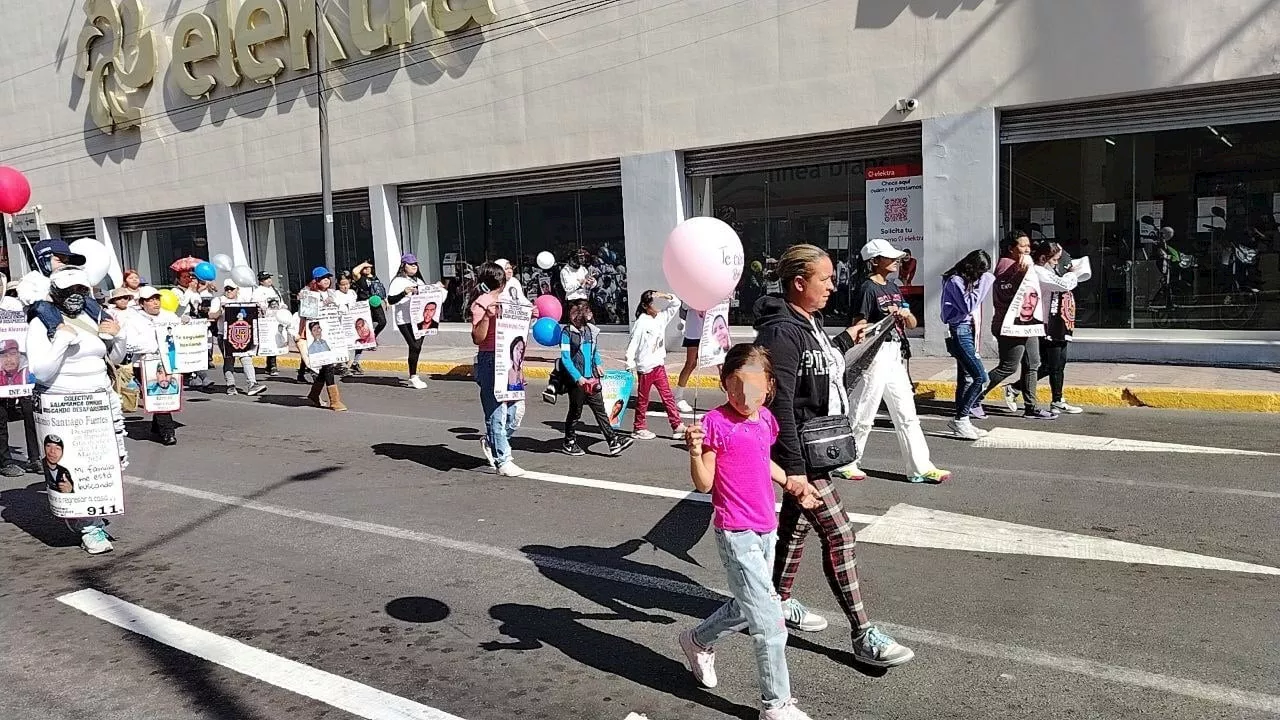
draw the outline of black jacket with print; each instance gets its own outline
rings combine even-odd
[[[757,301],[754,308],[757,334],[755,344],[769,350],[773,367],[776,387],[774,397],[768,406],[779,424],[779,437],[772,450],[772,458],[789,475],[807,475],[798,433],[799,427],[812,418],[829,415],[829,403],[839,399],[830,398],[830,374],[826,356],[807,319],[792,308],[781,297],[767,296]],[[836,349],[844,354],[854,343],[847,333],[842,332],[831,340]],[[822,315],[814,312],[813,317],[818,327],[822,329]]]

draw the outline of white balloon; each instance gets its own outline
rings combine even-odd
[[[232,259],[225,254],[220,253],[212,256],[211,261],[214,266],[220,270],[226,272],[230,272],[233,268]]]
[[[553,254],[548,251],[541,251],[536,258],[536,262],[539,267],[544,270],[549,270],[554,266],[555,262]]]
[[[85,263],[83,268],[92,285],[97,286],[107,277],[110,266],[111,254],[105,245],[92,238],[81,238],[68,245],[72,253],[85,256]]]
[[[246,288],[253,288],[256,284],[256,277],[251,268],[242,265],[232,268],[231,273],[231,278],[238,286]]]

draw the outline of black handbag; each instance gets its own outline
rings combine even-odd
[[[846,414],[815,417],[805,422],[799,429],[799,438],[806,467],[811,473],[825,473],[845,465],[853,463],[857,460],[857,448],[851,423]]]

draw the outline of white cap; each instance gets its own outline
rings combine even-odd
[[[500,258],[493,262],[501,267],[505,270],[511,268],[510,264],[508,260]]]
[[[50,281],[53,286],[61,289],[65,289],[76,286],[91,287],[92,284],[84,270],[76,267],[66,267],[53,272],[50,277]]]
[[[234,280],[229,278],[223,281],[223,289],[238,288],[238,286]]]
[[[143,286],[138,290],[137,294],[138,300],[145,300],[160,296],[160,291],[151,286]]]
[[[893,247],[887,240],[880,238],[876,238],[867,242],[862,248],[860,253],[863,260],[866,261],[879,257],[897,259],[903,257],[905,253]]]

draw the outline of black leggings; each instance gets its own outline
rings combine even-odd
[[[1041,337],[1039,341],[1040,363],[1036,379],[1049,378],[1052,395],[1052,402],[1062,402],[1064,398],[1063,393],[1069,343],[1063,340],[1050,340]],[[1025,374],[1015,387],[1021,390],[1026,380]]]
[[[423,338],[415,337],[412,324],[400,324],[398,327],[408,347],[408,368],[410,377],[418,375],[418,364],[423,342]]]
[[[380,305],[378,308],[370,307],[371,318],[374,323],[374,331],[375,339],[383,330],[387,324],[385,307]]]
[[[602,394],[598,386],[595,393],[589,394],[580,386],[575,383],[568,388],[569,403],[565,423],[564,431],[566,443],[576,441],[576,426],[581,416],[584,405],[590,409],[605,439],[611,444],[615,441],[617,434],[611,425],[603,404]]]
[[[327,365],[322,367],[319,371],[315,373],[315,380],[313,381],[311,393],[316,396],[327,386],[331,387],[336,386],[336,377],[335,370],[333,365]]]

